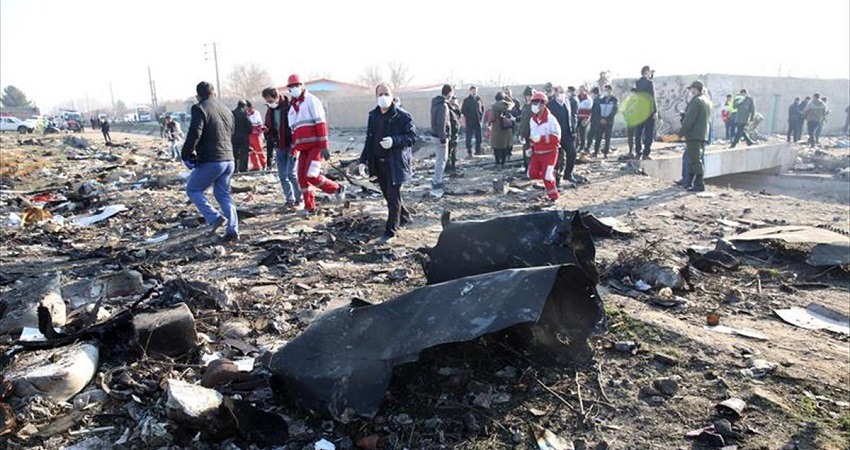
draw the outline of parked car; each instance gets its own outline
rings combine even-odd
[[[15,117],[5,116],[0,121],[0,131],[6,132],[7,131],[16,131],[20,133],[31,133],[34,131],[34,127],[29,127],[26,123]]]
[[[32,115],[27,119],[23,121],[25,125],[31,129],[36,130],[42,128],[45,124],[45,120],[40,116],[36,115]]]

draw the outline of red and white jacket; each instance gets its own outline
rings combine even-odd
[[[253,113],[248,114],[248,118],[252,126],[251,135],[258,135],[262,133],[262,128],[264,124],[263,118],[258,111],[254,109]]]
[[[530,120],[530,130],[529,135],[532,141],[532,146],[533,154],[546,154],[557,150],[560,144],[561,128],[556,118],[550,114],[548,108],[544,107],[539,114],[533,114]]]
[[[292,151],[296,152],[314,149],[328,149],[328,133],[325,112],[321,101],[309,92],[304,91],[299,98],[292,98],[288,114],[288,120],[292,133]]]

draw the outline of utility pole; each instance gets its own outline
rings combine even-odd
[[[110,81],[109,86],[111,99],[111,103],[113,111],[114,111],[115,107],[115,102],[112,84]]]
[[[154,116],[156,114],[157,106],[157,98],[155,84],[152,78],[151,74],[151,70],[149,66],[148,67],[149,82],[151,94],[151,112]]]
[[[217,95],[221,96],[222,94],[220,86],[219,75],[219,71],[217,53],[217,43],[213,42],[212,44],[204,44],[205,48],[211,45],[212,47],[212,57],[214,61],[215,67],[216,81],[216,85]],[[209,61],[209,51],[205,51],[205,60]]]

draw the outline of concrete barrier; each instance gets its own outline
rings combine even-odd
[[[725,148],[710,149],[706,151],[704,175],[705,179],[746,172],[767,172],[780,173],[795,163],[796,159],[796,150],[790,145],[786,143],[778,143],[765,145],[743,146],[733,149]],[[652,160],[641,161],[640,166],[648,175],[664,180],[677,180],[681,178],[682,154],[677,155],[660,155]]]

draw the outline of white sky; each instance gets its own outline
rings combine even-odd
[[[399,60],[410,66],[415,85],[454,81],[575,84],[596,79],[600,70],[610,69],[614,77],[638,77],[641,65],[650,64],[659,75],[716,73],[833,78],[850,77],[850,0],[810,0],[792,4],[747,0],[713,0],[705,2],[646,0],[504,2],[443,0],[376,1],[200,1],[0,0],[0,85],[14,84],[45,110],[75,101],[79,108],[109,105],[111,81],[116,102],[120,98],[129,106],[150,101],[147,67],[151,68],[160,101],[194,96],[194,84],[203,79],[215,82],[214,64],[205,60],[205,43],[218,42],[221,85],[234,65],[254,61],[268,70],[281,85],[291,71],[306,77],[325,75],[343,81],[355,81],[365,66]]]

